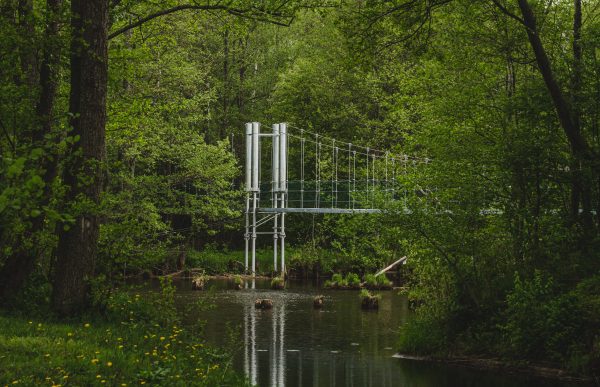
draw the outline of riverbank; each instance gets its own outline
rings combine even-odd
[[[286,246],[286,263],[287,275],[291,278],[329,278],[335,273],[356,273],[362,276],[366,274],[373,274],[390,263],[391,258],[387,260],[382,258],[351,256],[327,249],[311,248],[304,246]],[[244,251],[240,250],[226,251],[208,248],[201,251],[191,250],[187,253],[183,270],[190,270],[201,269],[207,275],[244,274],[245,262]],[[260,276],[270,276],[273,272],[273,249],[258,249],[256,253],[256,273]]]
[[[439,363],[459,367],[470,368],[488,371],[499,372],[507,374],[517,374],[537,377],[584,385],[599,385],[590,377],[574,375],[566,370],[542,365],[519,362],[513,362],[504,360],[489,358],[465,357],[443,357],[421,356],[400,353],[396,353],[393,357],[398,359],[415,361],[416,362],[424,362]]]
[[[135,385],[202,386],[209,385],[246,385],[246,379],[233,371],[230,365],[235,349],[234,345],[221,347],[217,350],[207,345],[202,337],[198,335],[198,326],[183,323],[174,307],[173,300],[174,289],[167,285],[159,292],[136,294],[129,292],[116,292],[107,298],[101,314],[68,321],[9,314],[0,310],[0,385],[79,385],[83,386],[98,385],[122,386]]]

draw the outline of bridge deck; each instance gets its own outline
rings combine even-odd
[[[383,211],[379,209],[354,209],[332,208],[259,208],[256,210],[260,213],[304,213],[327,214],[363,214],[380,213]]]

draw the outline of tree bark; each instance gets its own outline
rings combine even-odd
[[[107,82],[108,0],[71,0],[71,21],[72,33],[70,66],[71,72],[70,111],[71,115],[72,135],[76,137],[63,177],[65,183],[69,189],[67,199],[71,205],[75,221],[60,230],[53,285],[52,304],[55,311],[62,315],[69,315],[77,312],[85,306],[88,293],[88,281],[94,273],[94,269],[99,231],[99,218],[97,212],[103,181],[103,163],[105,155],[105,133]]]
[[[39,124],[33,132],[30,139],[34,147],[42,144],[45,135],[52,132],[52,115],[58,83],[58,69],[60,62],[60,46],[57,42],[60,24],[58,17],[63,0],[47,0],[47,22],[45,30],[47,40],[43,50],[43,57],[41,65],[39,82],[40,88],[36,111]],[[41,255],[40,246],[42,246],[41,241],[37,240],[43,230],[45,222],[45,217],[43,211],[39,216],[31,218],[31,225],[23,237],[31,241],[32,248],[28,248],[28,243],[16,249],[15,253],[8,257],[0,272],[0,304],[7,305],[22,288],[35,267],[36,260]],[[40,207],[46,206],[50,202],[52,181],[56,175],[56,158],[51,155],[46,155],[42,160],[42,167],[45,185]]]
[[[20,49],[21,81],[25,83],[33,91],[37,85],[38,73],[37,59],[34,44],[35,35],[34,16],[34,9],[33,0],[19,0],[18,3],[19,27],[19,32],[22,36],[23,40],[28,43],[21,45]]]
[[[527,0],[518,0],[519,5],[530,44],[534,53],[538,67],[551,97],[561,125],[567,137],[572,152],[572,187],[571,212],[575,220],[579,217],[580,202],[583,208],[582,215],[583,224],[587,229],[591,228],[591,182],[592,164],[592,155],[590,146],[581,132],[579,110],[575,105],[571,107],[558,84],[539,34],[533,10]],[[573,45],[575,67],[573,73],[571,85],[580,88],[581,76],[581,48],[580,44],[581,20],[581,0],[575,0],[574,35]],[[575,96],[579,91],[574,91]]]

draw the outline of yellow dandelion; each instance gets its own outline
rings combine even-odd
[[[113,363],[109,361],[105,364],[109,367],[112,367]]]
[[[101,375],[99,374],[95,376],[97,377],[95,378],[100,379],[101,377]]]
[[[95,358],[90,361],[94,364],[95,364],[99,362],[99,359]]]
[[[165,338],[166,337],[162,336],[160,338],[161,341],[165,340]]]

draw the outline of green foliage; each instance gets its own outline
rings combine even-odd
[[[377,284],[377,280],[374,274],[366,274],[364,277],[364,281],[366,286],[371,287],[376,287],[378,283]]]
[[[278,276],[274,277],[273,277],[270,284],[271,288],[276,290],[283,289],[285,285],[285,281],[282,277]]]
[[[361,285],[360,278],[357,274],[353,273],[347,273],[346,277],[339,273],[335,273],[330,280],[325,281],[324,287],[328,288],[339,289],[358,289]]]
[[[201,251],[193,250],[187,251],[186,266],[190,268],[199,268],[204,270],[209,275],[213,274],[232,273],[243,271],[244,267],[244,251],[239,250],[231,251],[220,249],[210,245]],[[257,249],[256,258],[259,272],[266,273],[271,271],[273,260],[272,250],[262,249]]]
[[[531,359],[551,359],[566,365],[575,372],[582,372],[598,367],[598,351],[593,348],[598,339],[597,325],[600,315],[597,307],[599,298],[596,292],[600,283],[597,277],[590,278],[578,285],[576,289],[565,293],[558,291],[551,277],[545,276],[537,270],[532,279],[526,280],[516,274],[513,290],[507,295],[507,304],[505,322],[501,327],[513,356]]]
[[[360,283],[360,278],[357,274],[353,273],[348,273],[346,277],[346,281],[349,287],[356,288],[360,287],[361,281]]]
[[[152,298],[145,294],[135,296],[124,293],[113,300],[115,306],[119,303],[124,310],[114,312],[127,318],[123,321],[108,322],[98,319],[58,323],[46,320],[32,320],[0,315],[0,350],[3,354],[0,358],[0,381],[3,385],[18,384],[30,385],[51,383],[55,384],[93,385],[103,383],[113,385],[146,383],[156,385],[240,385],[245,381],[221,365],[232,354],[216,352],[205,346],[203,341],[191,330],[178,324],[161,325],[157,323],[149,324],[147,318],[152,310]],[[156,311],[151,321],[162,321]]]
[[[388,287],[392,285],[392,282],[387,278],[385,274],[382,274],[376,277],[376,281],[378,286]]]
[[[359,293],[359,297],[361,300],[367,298],[371,297],[372,296],[370,292],[366,289],[361,289]]]
[[[243,282],[242,278],[239,275],[235,275],[237,276],[234,276],[234,284],[241,286],[245,283]]]
[[[400,332],[398,346],[400,352],[421,355],[443,355],[448,353],[449,349],[449,343],[447,335],[447,330],[444,324],[444,320],[432,314],[431,311],[423,309],[419,311],[416,315],[400,327]]]

